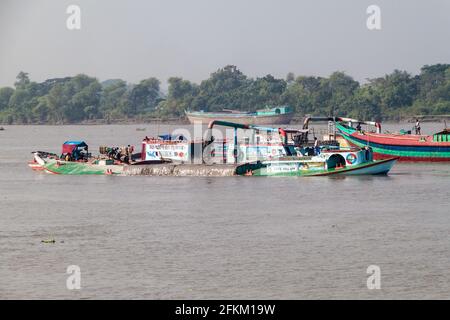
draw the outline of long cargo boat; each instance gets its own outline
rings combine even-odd
[[[450,161],[450,129],[445,129],[432,135],[421,135],[398,133],[381,133],[381,124],[377,123],[360,121],[354,119],[340,118],[336,118],[336,128],[345,140],[346,139],[352,146],[365,147],[367,146],[373,149],[375,159],[384,159],[392,157],[398,157],[400,161],[414,161],[427,162]],[[377,129],[375,132],[371,132],[357,129],[353,127],[353,123],[368,124],[374,124]]]
[[[87,144],[83,141],[68,141],[63,144],[61,156],[45,152],[34,152],[34,162],[29,164],[34,170],[40,169],[52,174],[85,175],[124,174],[127,169],[136,165],[147,164],[160,164],[163,170],[170,171],[171,166],[175,165],[182,170],[184,165],[194,175],[201,175],[201,171],[215,165],[214,170],[219,172],[221,166],[229,170],[230,165],[235,168],[235,175],[278,176],[316,176],[339,175],[364,175],[387,174],[397,159],[394,157],[379,161],[373,160],[373,153],[371,147],[357,148],[343,148],[333,145],[312,148],[303,144],[303,140],[294,139],[296,135],[304,136],[310,129],[289,129],[266,127],[215,120],[209,124],[206,140],[194,141],[178,138],[174,140],[163,137],[156,139],[145,138],[142,142],[142,149],[140,153],[133,154],[130,148],[106,147],[100,147],[100,156],[92,157],[88,150]],[[269,144],[257,142],[253,145],[245,141],[243,145],[238,140],[237,129],[252,130],[257,137],[264,131],[270,137]],[[214,126],[232,127],[234,132],[232,141],[222,140],[216,140],[212,135]],[[193,165],[197,165],[195,170],[191,170]]]
[[[289,124],[293,116],[293,112],[291,108],[286,106],[273,107],[275,108],[262,109],[255,112],[245,112],[230,110],[225,110],[221,112],[188,111],[184,112],[191,123],[197,123],[208,124],[213,120],[225,121],[242,124],[257,125],[278,125]]]
[[[126,153],[124,148],[112,147],[99,147],[103,151],[99,156],[93,157],[88,151],[88,145],[83,141],[66,141],[62,146],[62,151],[61,156],[52,153],[41,151],[32,152],[33,156],[33,160],[28,163],[28,166],[35,171],[42,171],[53,174],[70,175],[103,175],[122,174],[125,167],[130,165],[159,164],[171,161],[160,158],[144,159],[136,159],[135,155],[131,154],[130,152]]]

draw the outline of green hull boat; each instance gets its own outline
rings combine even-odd
[[[335,150],[326,151],[316,156],[310,156],[296,157],[298,156],[283,157],[276,159],[263,161],[245,166],[240,166],[237,171],[237,175],[266,176],[318,176],[341,175],[380,175],[388,173],[397,160],[397,158],[393,158],[382,160],[373,160],[371,149],[362,149],[358,150],[352,149],[348,150]]]
[[[88,163],[78,162],[74,162],[56,161],[57,160],[46,163],[44,166],[44,170],[48,173],[56,174],[73,175],[98,175],[119,174],[123,172],[123,166],[117,165],[101,165]]]
[[[251,175],[248,171],[246,175],[259,176],[319,176],[342,175],[378,175],[387,174],[395,163],[397,159],[390,159],[382,160],[359,164],[351,167],[343,167],[327,169],[312,168],[305,167],[305,162],[299,161],[282,161],[266,162],[261,164],[260,168],[251,171]]]
[[[42,157],[42,155],[38,153],[34,153],[33,170],[39,170],[44,171],[48,173],[54,174],[71,175],[100,175],[121,174],[123,171],[124,165],[105,164],[96,162],[84,162],[64,161],[59,159],[49,158]]]

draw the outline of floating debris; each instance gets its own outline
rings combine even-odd
[[[55,239],[43,239],[45,240],[41,240],[41,243],[56,243]]]

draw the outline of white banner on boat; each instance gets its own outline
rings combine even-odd
[[[171,159],[175,161],[189,161],[189,144],[181,143],[176,144],[146,144],[146,160],[154,160],[162,158]]]

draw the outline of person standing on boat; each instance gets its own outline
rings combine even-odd
[[[126,148],[126,155],[128,159],[128,163],[131,163],[132,161],[132,156],[133,150],[131,146],[132,145],[128,145]]]
[[[356,126],[357,131],[360,132],[362,131],[361,123],[357,123],[359,124]]]
[[[381,134],[381,124],[378,122],[375,123],[376,131],[377,134]]]
[[[318,141],[317,137],[314,137],[314,153],[315,155],[319,155],[320,153],[319,141]]]
[[[129,159],[130,163],[132,162],[133,158],[134,146],[130,145],[128,147],[129,155]]]
[[[416,119],[415,130],[415,134],[417,135],[421,135],[421,131],[419,119]]]

